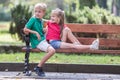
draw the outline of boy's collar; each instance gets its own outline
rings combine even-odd
[[[38,20],[42,21],[44,19],[37,18],[34,16],[32,17],[34,17]]]
[[[35,19],[42,21],[42,19],[34,17],[37,18]]]

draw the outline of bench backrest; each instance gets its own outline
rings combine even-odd
[[[92,33],[103,33],[116,34],[120,34],[120,25],[116,25],[102,24],[82,24],[72,23],[68,23],[67,25],[72,31],[73,32],[79,32]]]
[[[99,37],[100,41],[100,47],[111,48],[120,48],[120,25],[116,25],[102,24],[83,24],[71,23],[67,23],[69,24],[65,24],[71,29],[72,32],[79,33],[83,33],[87,34],[88,32],[88,36],[91,32],[92,33],[96,34],[96,37],[92,38],[94,37],[78,37],[79,41],[84,44],[91,44],[92,41],[97,37]],[[100,37],[101,33],[103,35],[107,35],[107,37]]]

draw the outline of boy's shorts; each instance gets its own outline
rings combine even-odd
[[[49,42],[54,49],[59,49],[61,44],[61,41],[59,40],[50,40]]]
[[[48,48],[50,45],[51,44],[47,44],[49,43],[45,40],[41,41],[37,46],[37,48],[41,50],[42,51],[43,51],[47,52]]]

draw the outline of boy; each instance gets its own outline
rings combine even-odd
[[[42,69],[43,64],[55,53],[55,49],[51,46],[49,45],[45,39],[44,33],[43,30],[43,19],[42,19],[45,13],[47,7],[46,4],[42,3],[39,3],[35,5],[34,8],[34,14],[30,19],[25,26],[24,31],[26,34],[30,34],[30,40],[32,48],[37,48],[43,51],[47,52],[47,53],[43,58],[39,64],[34,69],[37,75],[38,73],[38,76],[45,76],[45,74]]]

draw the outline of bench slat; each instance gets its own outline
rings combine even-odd
[[[120,35],[120,25],[116,25],[102,24],[80,24],[74,23],[76,24],[72,23],[68,23],[70,24],[66,24],[72,31],[73,32],[77,32],[90,33],[105,33],[109,34],[107,33],[112,34],[118,34],[119,33]],[[89,27],[89,28],[88,29],[88,27]]]
[[[30,48],[30,52],[41,52],[41,50],[37,48],[32,49],[34,48]],[[23,47],[22,50],[24,52],[26,52],[27,48],[28,47]]]
[[[66,49],[56,49],[56,52],[59,53],[78,53],[76,54],[83,53],[96,53],[107,54],[105,53],[110,54],[120,54],[120,50],[81,50],[70,48]],[[36,48],[34,49],[30,48],[30,51],[33,52],[38,52],[36,53],[40,52],[39,53],[43,51],[40,51],[40,50]],[[23,47],[22,50],[24,53],[26,51],[26,47]]]
[[[93,53],[106,54],[120,54],[120,50],[82,50],[70,49],[57,49],[56,52],[61,53]]]

